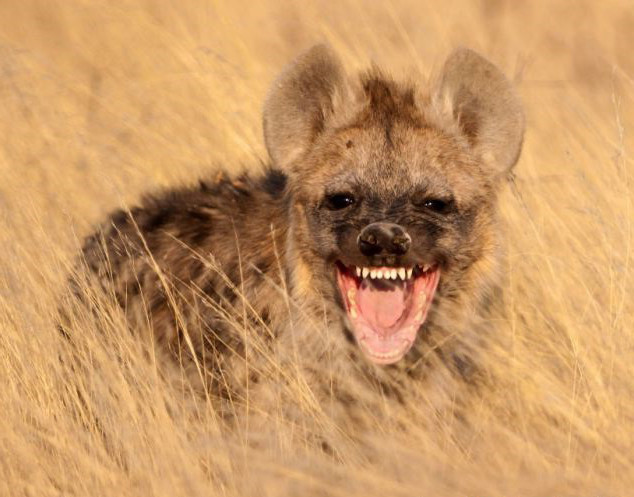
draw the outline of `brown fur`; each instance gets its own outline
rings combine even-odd
[[[245,362],[251,342],[243,329],[249,329],[262,338],[251,353],[251,364],[272,351],[290,355],[299,347],[330,371],[351,371],[369,378],[390,378],[398,384],[427,375],[435,363],[450,363],[462,374],[470,368],[469,346],[483,330],[487,307],[495,297],[500,275],[499,231],[496,210],[497,194],[503,179],[519,157],[523,133],[523,114],[516,94],[497,68],[472,51],[461,49],[449,57],[438,81],[423,89],[396,83],[375,69],[357,79],[348,78],[336,56],[326,46],[317,46],[298,57],[273,84],[264,107],[264,136],[273,163],[264,175],[231,178],[221,174],[192,188],[170,191],[148,198],[129,212],[118,211],[84,246],[84,256],[91,273],[98,275],[104,288],[112,290],[134,330],[151,329],[156,340],[178,356],[203,366],[207,386],[221,389],[247,380],[231,364]],[[344,256],[349,263],[366,265],[353,242],[364,225],[379,220],[392,220],[408,226],[413,238],[412,258],[434,257],[443,272],[434,304],[412,351],[397,365],[381,369],[365,362],[351,338],[334,281],[334,262]],[[346,190],[364,199],[352,210],[341,213],[323,209],[324,195]],[[420,208],[416,199],[431,197],[447,200],[447,213],[435,214]]]

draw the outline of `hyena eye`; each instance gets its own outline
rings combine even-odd
[[[425,199],[423,203],[423,207],[434,212],[438,213],[442,213],[446,211],[448,206],[448,202],[440,199]]]
[[[437,214],[446,214],[453,210],[455,206],[453,196],[450,194],[445,194],[436,196],[423,190],[414,193],[411,198],[411,202],[416,208]]]
[[[355,200],[354,196],[350,193],[337,193],[335,194],[327,195],[325,199],[325,205],[328,209],[333,210],[341,210],[346,208],[354,204]]]
[[[453,200],[449,199],[445,199],[429,197],[425,197],[419,201],[415,200],[413,201],[416,206],[424,209],[424,210],[438,214],[447,214],[451,209],[453,205]]]

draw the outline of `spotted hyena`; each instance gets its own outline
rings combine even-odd
[[[203,360],[212,382],[220,367],[248,353],[243,328],[261,330],[264,343],[301,343],[323,361],[353,362],[366,371],[411,370],[429,367],[423,359],[439,354],[446,360],[463,360],[441,345],[479,333],[487,307],[496,294],[500,275],[500,245],[496,203],[499,191],[520,153],[524,128],[523,110],[515,91],[500,70],[472,50],[458,49],[448,58],[438,78],[426,85],[398,83],[377,69],[350,78],[329,47],[319,45],[302,54],[284,70],[271,87],[264,105],[263,128],[271,165],[262,173],[232,176],[217,171],[194,187],[171,190],[145,198],[138,207],[114,213],[98,232],[86,241],[83,254],[89,270],[117,298],[133,329],[150,328],[157,342],[180,357]]]

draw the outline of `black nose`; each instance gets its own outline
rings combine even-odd
[[[397,224],[382,222],[377,222],[369,225],[364,228],[359,235],[357,240],[360,251],[367,256],[382,255],[404,255],[408,250],[411,244],[411,238],[403,228]]]

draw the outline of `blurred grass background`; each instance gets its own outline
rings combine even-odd
[[[456,1],[203,1],[34,1],[0,0],[0,493],[7,495],[330,495],[540,496],[633,495],[634,484],[634,371],[632,244],[632,128],[634,121],[634,6],[629,0],[516,2],[509,0]],[[451,49],[462,44],[483,53],[515,81],[527,109],[528,131],[515,179],[501,200],[508,231],[507,313],[486,357],[499,389],[475,400],[466,420],[470,430],[457,439],[450,418],[440,420],[445,430],[418,423],[416,413],[395,411],[398,429],[387,426],[363,452],[342,435],[351,450],[337,459],[298,442],[297,428],[281,423],[269,425],[274,447],[249,443],[244,433],[222,433],[213,405],[164,381],[158,367],[147,363],[120,321],[104,312],[100,319],[86,317],[78,362],[84,369],[58,361],[66,346],[54,329],[53,320],[68,270],[81,239],[114,207],[133,204],[141,192],[193,181],[219,164],[231,170],[256,169],[267,159],[261,135],[261,104],[268,86],[280,69],[302,49],[326,40],[339,52],[352,73],[374,62],[396,75],[416,75],[423,80],[438,69]],[[101,319],[110,332],[105,339],[90,320]]]

